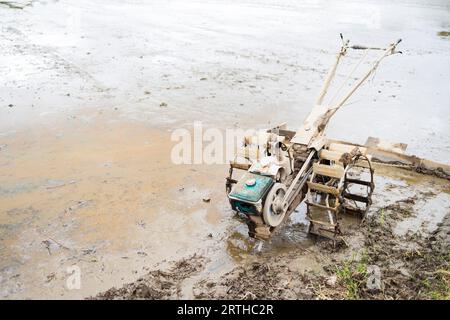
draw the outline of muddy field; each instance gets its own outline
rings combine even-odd
[[[192,129],[193,121],[202,121],[204,128],[259,128],[286,121],[294,128],[300,125],[313,104],[340,42],[339,31],[356,43],[384,45],[402,37],[402,54],[384,61],[374,78],[332,119],[327,136],[363,144],[368,136],[407,143],[409,153],[448,164],[450,153],[449,70],[450,64],[450,8],[447,1],[350,1],[338,4],[325,1],[151,1],[37,1],[0,1],[0,213],[0,299],[145,298],[287,298],[318,299],[337,298],[449,298],[449,234],[450,192],[448,180],[409,171],[377,167],[374,203],[364,224],[345,217],[345,243],[338,246],[306,235],[305,209],[302,204],[275,238],[265,243],[248,238],[245,224],[230,210],[225,193],[226,165],[176,165],[170,160],[172,130],[180,128]],[[379,267],[382,286],[378,289],[367,289],[373,266]],[[74,288],[67,285],[75,266],[81,273],[81,287]]]
[[[343,217],[346,228],[344,241],[338,244],[307,236],[305,223],[293,221],[285,228],[279,239],[268,242],[244,239],[235,242],[235,253],[239,253],[239,265],[224,274],[211,276],[208,270],[208,257],[195,255],[176,262],[166,270],[155,270],[120,288],[113,288],[96,296],[97,299],[158,299],[162,298],[231,299],[450,299],[449,244],[450,224],[448,182],[409,172],[386,170],[379,168],[379,172],[386,176],[377,178],[379,200],[373,205],[365,221],[360,224],[348,217]],[[379,270],[379,286],[371,286],[375,275],[372,271],[375,267]],[[396,193],[390,200],[382,195],[388,193]]]

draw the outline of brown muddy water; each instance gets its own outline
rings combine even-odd
[[[219,191],[209,181],[224,181],[222,168],[172,165],[169,157],[171,145],[166,133],[136,123],[112,122],[96,119],[93,123],[85,124],[75,123],[59,127],[31,129],[3,140],[7,147],[1,154],[2,181],[1,192],[2,272],[6,277],[6,283],[15,277],[17,287],[10,288],[3,282],[2,293],[8,295],[24,291],[25,297],[37,297],[42,296],[57,297],[61,294],[68,294],[64,289],[67,267],[76,263],[83,271],[83,291],[74,293],[76,298],[92,292],[89,287],[91,282],[95,289],[109,286],[108,282],[127,278],[148,265],[183,254],[199,250],[209,233],[220,234],[226,230],[221,220],[228,214]],[[206,204],[202,201],[202,197],[211,197],[213,202]]]
[[[300,250],[304,253],[288,263],[297,271],[324,272],[322,266],[332,259],[320,253],[320,241],[307,237],[303,205],[271,243],[247,238],[246,228],[228,207],[224,189],[225,165],[175,165],[170,160],[172,130],[182,127],[191,129],[194,120],[215,128],[259,128],[286,121],[294,128],[300,125],[314,103],[328,69],[340,44],[338,34],[342,32],[355,43],[383,45],[402,37],[402,55],[394,56],[383,62],[375,77],[331,120],[328,136],[362,144],[368,136],[409,144],[408,152],[448,164],[450,154],[448,92],[450,59],[449,52],[450,9],[447,1],[349,1],[344,4],[325,1],[155,1],[148,3],[137,1],[34,1],[22,10],[0,5],[0,210],[0,298],[84,298],[133,281],[150,270],[165,269],[174,261],[196,254],[205,258],[203,270],[184,285],[178,297],[196,297],[193,284],[204,279],[217,279],[224,273],[259,259],[275,259]],[[376,214],[387,205],[409,197],[420,197],[411,209],[414,214],[398,223],[394,229],[399,238],[412,233],[431,233],[450,210],[448,182],[412,173],[379,168],[372,212]],[[77,265],[81,271],[81,289],[67,289],[68,269]]]

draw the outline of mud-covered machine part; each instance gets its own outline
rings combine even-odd
[[[363,220],[372,201],[371,199],[374,188],[374,170],[370,161],[370,157],[365,155],[365,149],[347,145],[332,144],[329,148],[323,149],[317,154],[313,152],[309,157],[310,161],[303,161],[301,168],[305,167],[303,175],[300,170],[295,173],[300,177],[297,181],[293,180],[288,188],[283,183],[279,183],[273,180],[268,189],[262,191],[261,196],[253,199],[245,199],[229,193],[238,182],[232,178],[234,169],[245,170],[245,167],[231,165],[226,184],[226,188],[232,208],[243,215],[249,229],[249,236],[265,240],[271,238],[282,224],[304,199],[307,207],[306,216],[309,222],[308,233],[331,239],[336,241],[342,234],[339,222],[341,215],[348,214],[354,215]],[[249,177],[245,175],[239,180],[246,188],[251,189],[255,174]],[[289,188],[294,196],[290,199],[289,203],[282,203]],[[251,180],[249,184],[241,182]],[[271,180],[267,176],[264,180]]]
[[[266,176],[249,172],[250,165],[243,166],[242,164],[230,163],[229,175],[226,179],[226,190],[232,209],[242,214],[247,224],[250,237],[266,240],[272,236],[295,209],[304,199],[307,191],[306,182],[313,169],[308,164],[313,158],[315,152],[311,152],[307,157],[308,163],[306,161],[300,162],[300,166],[288,177],[282,182],[278,181],[277,176],[271,177]],[[233,172],[237,169],[247,171],[239,180],[233,179]],[[266,188],[267,184],[270,188]]]
[[[345,145],[331,144],[330,148],[322,150],[319,154],[319,158],[317,162],[313,163],[313,170],[307,183],[308,189],[305,202],[307,206],[307,210],[306,217],[310,221],[308,232],[314,234],[335,240],[342,234],[339,222],[341,214],[348,213],[356,215],[359,219],[364,219],[368,209],[372,202],[372,194],[375,186],[373,178],[374,172],[369,157],[365,155],[365,148],[353,148]]]

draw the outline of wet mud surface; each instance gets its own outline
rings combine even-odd
[[[155,299],[182,298],[181,294],[182,290],[181,286],[182,282],[202,269],[204,259],[194,255],[192,257],[178,261],[167,271],[158,270],[150,272],[143,277],[138,279],[135,283],[123,287],[117,290],[113,288],[95,297],[97,299]]]
[[[229,211],[223,193],[226,168],[222,166],[176,165],[170,161],[171,141],[167,132],[153,129],[141,123],[128,122],[101,115],[94,115],[87,121],[79,118],[60,126],[34,128],[1,140],[8,146],[0,153],[1,183],[0,251],[1,291],[2,297],[36,297],[40,296],[78,298],[97,292],[101,288],[107,289],[111,284],[133,279],[150,265],[163,264],[166,259],[171,260],[203,250],[219,240],[228,228]],[[81,290],[67,290],[68,268],[75,265],[81,269],[82,285]],[[213,256],[220,247],[209,250]]]
[[[450,206],[448,181],[435,171],[434,176],[389,168],[377,168],[374,204],[364,224],[344,216],[345,243],[335,248],[330,243],[309,237],[302,204],[277,236],[267,243],[248,238],[245,224],[230,210],[225,194],[226,165],[174,165],[170,159],[172,129],[192,128],[193,121],[202,121],[204,128],[260,128],[286,121],[291,128],[297,128],[311,109],[340,42],[339,31],[356,43],[382,45],[402,37],[402,54],[385,61],[373,79],[331,120],[328,137],[363,144],[368,136],[408,144],[408,153],[446,163],[450,156],[448,90],[450,12],[447,1],[350,1],[346,3],[279,1],[275,4],[261,0],[235,1],[103,1],[0,1],[0,221],[0,298],[5,299],[107,299],[238,298],[305,298],[448,298],[448,225]],[[382,290],[368,291],[366,267],[374,264],[381,269]],[[80,268],[80,288],[67,288],[74,267]]]
[[[182,266],[177,268],[177,262],[165,275],[179,286],[186,286],[195,299],[450,299],[450,246],[449,242],[450,224],[448,185],[445,180],[441,181],[415,174],[410,176],[420,183],[411,185],[401,180],[377,177],[381,194],[395,188],[399,195],[397,199],[387,200],[384,205],[378,200],[363,222],[346,221],[343,242],[337,244],[306,235],[304,222],[297,223],[292,221],[284,230],[284,249],[279,247],[278,239],[240,247],[241,257],[239,265],[221,275],[211,278],[206,274],[200,275],[210,262],[204,261],[199,263],[199,257],[195,256],[181,261]],[[160,290],[160,280],[154,280],[155,270],[136,282],[128,284],[119,289],[112,289],[96,297],[102,299],[126,299],[156,298],[152,296],[142,296],[142,291]],[[185,281],[186,269],[198,274],[193,281]],[[377,285],[372,285],[375,267],[379,271],[379,281]],[[421,216],[424,203],[430,207],[425,220]],[[399,231],[402,224],[410,225],[406,233]],[[163,298],[180,298],[179,291]],[[295,240],[285,236],[290,232],[298,234]],[[421,225],[417,229],[413,228],[415,224]],[[169,288],[177,287],[172,284]]]

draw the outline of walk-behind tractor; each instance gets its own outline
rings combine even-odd
[[[261,239],[269,239],[301,202],[305,201],[307,209],[306,214],[309,224],[309,233],[337,240],[342,233],[339,222],[342,214],[354,214],[363,219],[371,203],[371,198],[374,188],[374,172],[367,146],[330,140],[325,137],[325,131],[330,119],[347,101],[352,95],[375,71],[384,58],[400,52],[395,50],[401,39],[385,48],[368,47],[356,45],[350,46],[348,40],[344,40],[341,34],[342,44],[335,63],[328,74],[316,104],[298,131],[289,131],[284,123],[256,136],[245,137],[243,145],[244,157],[237,157],[230,164],[230,171],[226,183],[227,194],[233,210],[239,212],[245,217],[249,230],[249,236]],[[347,83],[352,77],[353,73],[365,58],[368,52],[377,50],[382,53],[370,65],[369,69],[351,85],[349,91],[335,104],[324,103],[330,85],[335,77],[337,68],[341,60],[346,56],[349,49],[364,51],[360,60],[343,82]],[[235,169],[247,171],[237,181],[233,177],[233,173]],[[255,158],[248,155],[255,149],[264,150],[262,155]],[[345,88],[343,83],[338,90]]]

